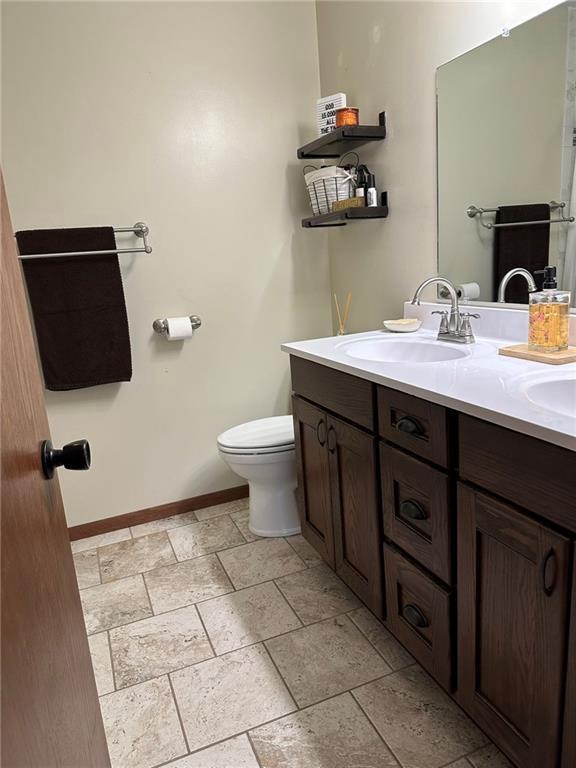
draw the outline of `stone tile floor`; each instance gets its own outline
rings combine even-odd
[[[438,768],[512,768],[501,754],[320,559],[300,535],[284,539],[260,539],[249,532],[247,501],[241,500],[78,541],[72,546],[103,717],[113,768]]]

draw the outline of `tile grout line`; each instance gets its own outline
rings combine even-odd
[[[301,710],[287,682],[282,674],[279,669],[270,651],[266,645],[266,641],[262,641],[262,647],[265,653],[266,653],[288,693],[291,699],[294,704],[296,711]]]
[[[260,768],[264,768],[264,767],[261,761],[258,753],[255,747],[253,742],[249,731],[246,731],[246,736],[248,740],[250,747],[254,755],[255,759],[257,763]]]
[[[354,690],[364,686],[356,686],[356,688],[349,691],[351,695],[361,711],[370,723],[384,744],[390,752],[401,768],[403,768],[403,764],[398,757],[395,752],[390,746],[377,727],[373,720],[368,713],[362,706],[356,695],[354,695]],[[374,681],[370,681],[373,683],[378,681]]]
[[[168,672],[167,676],[168,682],[171,692],[182,733],[187,752],[187,754],[190,754],[190,747],[186,731],[173,685],[170,675]]]
[[[116,680],[116,676],[113,657],[110,634],[108,630],[105,630],[107,638],[108,654],[109,652],[111,670],[112,674],[113,690],[112,692],[116,692],[118,689]]]
[[[393,673],[410,667],[417,663],[415,659],[414,659],[402,667],[394,668],[391,663],[364,631],[354,620],[351,614],[360,609],[357,608],[343,615],[348,616],[352,622],[365,638],[392,670]],[[385,626],[375,617],[381,626],[380,628],[387,632],[389,632]],[[400,645],[401,645],[391,633],[389,633],[394,640]],[[369,610],[362,604],[361,608],[365,608]],[[405,650],[403,646],[401,647]]]
[[[211,638],[206,626],[203,618],[200,611],[196,605],[194,605],[195,610],[207,639],[213,654],[213,658],[217,658],[219,654],[217,654]]]

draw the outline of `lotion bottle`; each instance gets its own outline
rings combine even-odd
[[[548,352],[562,351],[568,348],[569,322],[570,292],[557,289],[556,266],[548,266],[539,273],[544,275],[543,290],[529,293],[529,333],[528,346],[531,351]]]

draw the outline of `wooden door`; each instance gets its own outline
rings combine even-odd
[[[361,430],[333,417],[328,417],[327,445],[330,457],[330,476],[335,548],[335,569],[338,574],[376,615],[383,617],[382,552],[382,537],[380,529],[376,463],[376,439]]]
[[[555,768],[558,764],[562,722],[562,695],[565,677],[570,544],[568,540],[507,505],[460,484],[458,496],[458,699],[463,707],[515,763],[523,768]]]
[[[301,398],[293,397],[293,406],[298,483],[297,493],[302,532],[303,535],[326,561],[334,568],[334,545],[327,445],[327,417],[324,411],[313,406]]]
[[[45,480],[41,469],[40,445],[49,435],[41,382],[7,203],[2,182],[1,319],[2,325],[1,367],[2,489],[1,522],[1,721],[2,733],[1,760],[3,768],[106,768],[110,765],[72,558],[65,517],[57,479]]]

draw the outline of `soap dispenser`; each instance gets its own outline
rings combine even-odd
[[[556,266],[548,266],[535,274],[544,274],[543,289],[529,294],[529,335],[528,344],[530,351],[551,352],[568,349],[570,292],[557,289]]]

